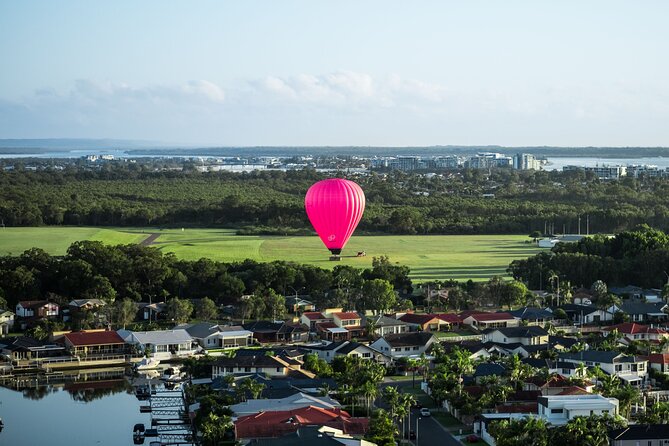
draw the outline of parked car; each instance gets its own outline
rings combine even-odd
[[[420,411],[420,415],[424,417],[429,417],[431,416],[431,412],[430,411],[428,408],[421,408]]]

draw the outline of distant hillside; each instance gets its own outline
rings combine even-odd
[[[64,138],[62,139],[0,139],[0,153],[46,153],[50,150],[69,150],[92,149],[125,149],[159,147],[173,147],[173,145],[155,142],[147,141],[112,139],[76,139]]]

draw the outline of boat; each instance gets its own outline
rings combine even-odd
[[[145,425],[141,423],[139,423],[134,425],[133,432],[133,440],[134,444],[142,444],[144,443],[145,431]]]
[[[165,369],[160,379],[170,383],[174,383],[183,381],[184,375],[178,367],[175,366]]]
[[[160,363],[160,360],[153,358],[144,358],[144,359],[136,364],[135,365],[135,370],[137,371],[152,370],[157,368]]]
[[[4,423],[2,419],[0,417],[0,431],[1,433],[4,428]]]

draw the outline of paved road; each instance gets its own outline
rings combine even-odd
[[[419,409],[412,409],[411,416],[410,427],[405,425],[405,438],[409,430],[416,431],[416,420],[419,419],[418,424],[418,431],[417,439],[413,442],[417,446],[462,446],[462,444],[450,433],[443,428],[436,420],[431,417],[420,417]],[[401,381],[394,383],[384,383],[379,387],[396,386],[400,391],[402,387],[411,387],[411,381],[406,382]],[[375,402],[376,407],[384,407],[385,405],[379,398]]]

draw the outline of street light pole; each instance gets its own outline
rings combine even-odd
[[[415,445],[418,446],[418,430],[419,424],[418,422],[423,418],[417,418],[416,421],[416,438]]]

